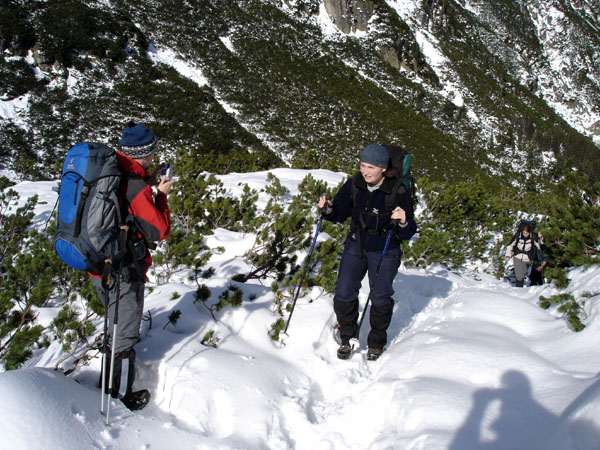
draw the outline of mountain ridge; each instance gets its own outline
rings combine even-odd
[[[417,175],[448,181],[465,175],[482,177],[489,185],[539,186],[556,178],[566,168],[575,167],[595,179],[600,173],[600,109],[600,39],[592,33],[598,28],[599,7],[588,1],[441,1],[252,0],[245,2],[207,1],[137,2],[71,1],[63,2],[4,1],[0,32],[4,51],[1,70],[15,79],[2,92],[3,104],[20,100],[28,105],[20,113],[3,115],[0,137],[4,166],[26,177],[56,177],[56,163],[74,141],[100,139],[116,146],[120,128],[131,118],[151,125],[169,154],[213,162],[207,155],[220,155],[234,161],[205,168],[212,172],[255,170],[288,164],[294,167],[353,171],[360,149],[373,140],[404,145],[413,153]],[[200,73],[205,85],[184,76],[177,68],[148,57],[151,45]],[[8,9],[20,20],[8,26]],[[572,37],[559,45],[561,35]],[[79,34],[68,31],[79,26]]]

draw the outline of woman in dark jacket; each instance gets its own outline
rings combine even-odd
[[[351,217],[353,226],[346,240],[337,277],[334,300],[334,311],[338,320],[341,342],[337,355],[339,359],[348,359],[351,355],[350,339],[357,335],[359,311],[358,296],[362,280],[367,272],[371,289],[370,331],[367,339],[368,347],[367,358],[374,361],[381,355],[387,342],[387,329],[391,321],[394,303],[392,297],[394,293],[392,285],[401,261],[400,242],[411,238],[416,230],[410,195],[403,187],[393,194],[396,176],[388,170],[389,156],[387,149],[379,144],[371,144],[361,152],[360,172],[346,182],[335,196],[332,202],[321,196],[318,205],[327,220],[340,224]],[[390,229],[391,237],[374,286],[373,281]],[[394,195],[390,202],[386,202],[386,196]]]
[[[534,262],[537,253],[542,251],[536,235],[531,224],[526,223],[521,231],[517,231],[511,240],[507,248],[505,256],[505,262],[509,261],[511,257],[513,258],[515,277],[515,287],[524,287],[524,280],[527,275],[530,268]]]

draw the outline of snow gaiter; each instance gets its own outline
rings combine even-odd
[[[367,343],[369,348],[379,349],[383,349],[387,342],[387,330],[390,324],[393,312],[394,301],[390,301],[387,305],[379,306],[372,305],[370,311],[370,323],[371,329],[368,335]]]
[[[126,391],[125,395],[129,395],[132,391],[133,385],[135,378],[135,367],[136,353],[134,349],[129,349],[128,362],[129,360],[128,371]]]
[[[110,393],[112,398],[118,398],[121,385],[123,359],[128,359],[128,368],[126,392],[125,395],[130,392],[131,392],[135,377],[135,365],[136,353],[134,349],[130,349],[118,353],[115,357],[112,389],[109,389],[109,381],[107,376],[106,381],[106,386],[105,391]],[[110,359],[105,357],[105,370],[110,374]]]
[[[350,339],[354,337],[357,329],[358,311],[359,305],[358,298],[351,301],[342,301],[334,298],[334,310],[340,329],[340,337],[342,345],[349,345]]]

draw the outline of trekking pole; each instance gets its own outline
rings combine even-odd
[[[105,309],[104,326],[102,346],[101,379],[101,413],[105,414],[104,404],[106,389],[106,367],[107,359],[106,355],[108,339],[107,333],[108,329],[108,317],[109,295],[110,273],[111,267],[106,263],[101,285],[105,288]]]
[[[287,330],[294,310],[297,299],[301,290],[301,286],[305,276],[308,270],[310,261],[316,242],[324,217],[323,214],[321,214],[317,227],[307,259],[303,273],[302,273],[300,281],[294,289],[295,293],[287,323],[283,333],[287,335]]]
[[[388,247],[390,241],[393,228],[390,228],[387,237],[385,245],[380,257],[373,280],[372,284],[371,284],[368,298],[360,318],[356,332],[354,338],[358,340],[361,327],[367,311],[373,290],[379,274],[384,257]]]
[[[116,349],[116,340],[118,324],[118,313],[120,298],[120,287],[121,277],[122,261],[126,246],[128,226],[121,226],[121,232],[119,238],[120,246],[119,244],[120,251],[117,262],[118,266],[116,273],[116,277],[115,281],[116,285],[115,300],[115,308],[113,326],[113,335],[111,353],[110,373],[109,378],[109,392],[107,397],[106,425],[109,426],[110,404],[110,399],[109,395],[111,395],[113,384],[115,355]]]
[[[113,381],[114,373],[114,366],[116,346],[116,339],[118,324],[118,311],[120,296],[120,268],[117,272],[117,276],[115,280],[116,286],[116,291],[115,308],[113,326],[112,346],[111,351],[110,369],[109,380],[109,387],[107,395],[106,425],[109,426],[110,404],[110,396],[112,392]]]

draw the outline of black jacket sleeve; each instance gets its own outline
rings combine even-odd
[[[396,237],[400,240],[409,240],[416,232],[417,228],[414,216],[411,197],[407,191],[405,190],[397,194],[395,202],[396,206],[400,206],[406,213],[406,224],[398,224],[396,228]]]
[[[352,178],[349,178],[339,190],[334,197],[332,210],[330,214],[325,215],[325,219],[335,223],[343,223],[347,218],[352,216],[352,211],[353,207],[352,202]]]

